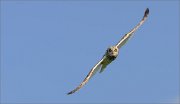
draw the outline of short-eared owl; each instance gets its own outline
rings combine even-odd
[[[138,28],[144,23],[147,18],[149,13],[149,9],[147,8],[145,11],[144,15],[141,21],[128,33],[124,35],[118,43],[114,46],[109,47],[106,51],[104,55],[100,61],[92,68],[86,77],[80,85],[73,90],[66,94],[68,94],[68,95],[73,93],[77,91],[84,86],[95,73],[99,70],[100,70],[100,73],[103,72],[107,65],[111,63],[114,59],[115,60],[118,55],[119,50],[129,39]]]

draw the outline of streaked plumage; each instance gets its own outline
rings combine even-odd
[[[124,35],[118,43],[114,46],[109,47],[106,51],[105,55],[103,57],[91,70],[81,84],[73,90],[68,93],[68,95],[73,93],[77,91],[84,86],[95,73],[99,70],[100,70],[100,73],[103,72],[107,65],[108,65],[113,61],[115,60],[118,55],[119,51],[119,50],[129,39],[133,34],[145,21],[146,20],[149,13],[149,9],[147,8],[145,11],[144,15],[142,19],[131,31]]]

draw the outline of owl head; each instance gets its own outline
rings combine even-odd
[[[117,57],[119,52],[119,49],[117,47],[113,46],[109,47],[107,50],[107,54],[108,56]]]

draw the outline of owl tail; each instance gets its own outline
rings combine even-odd
[[[102,73],[105,69],[107,65],[105,65],[103,64],[101,68],[99,73]]]

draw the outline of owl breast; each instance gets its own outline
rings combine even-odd
[[[113,56],[107,55],[108,60],[111,61],[115,60],[117,56]]]

